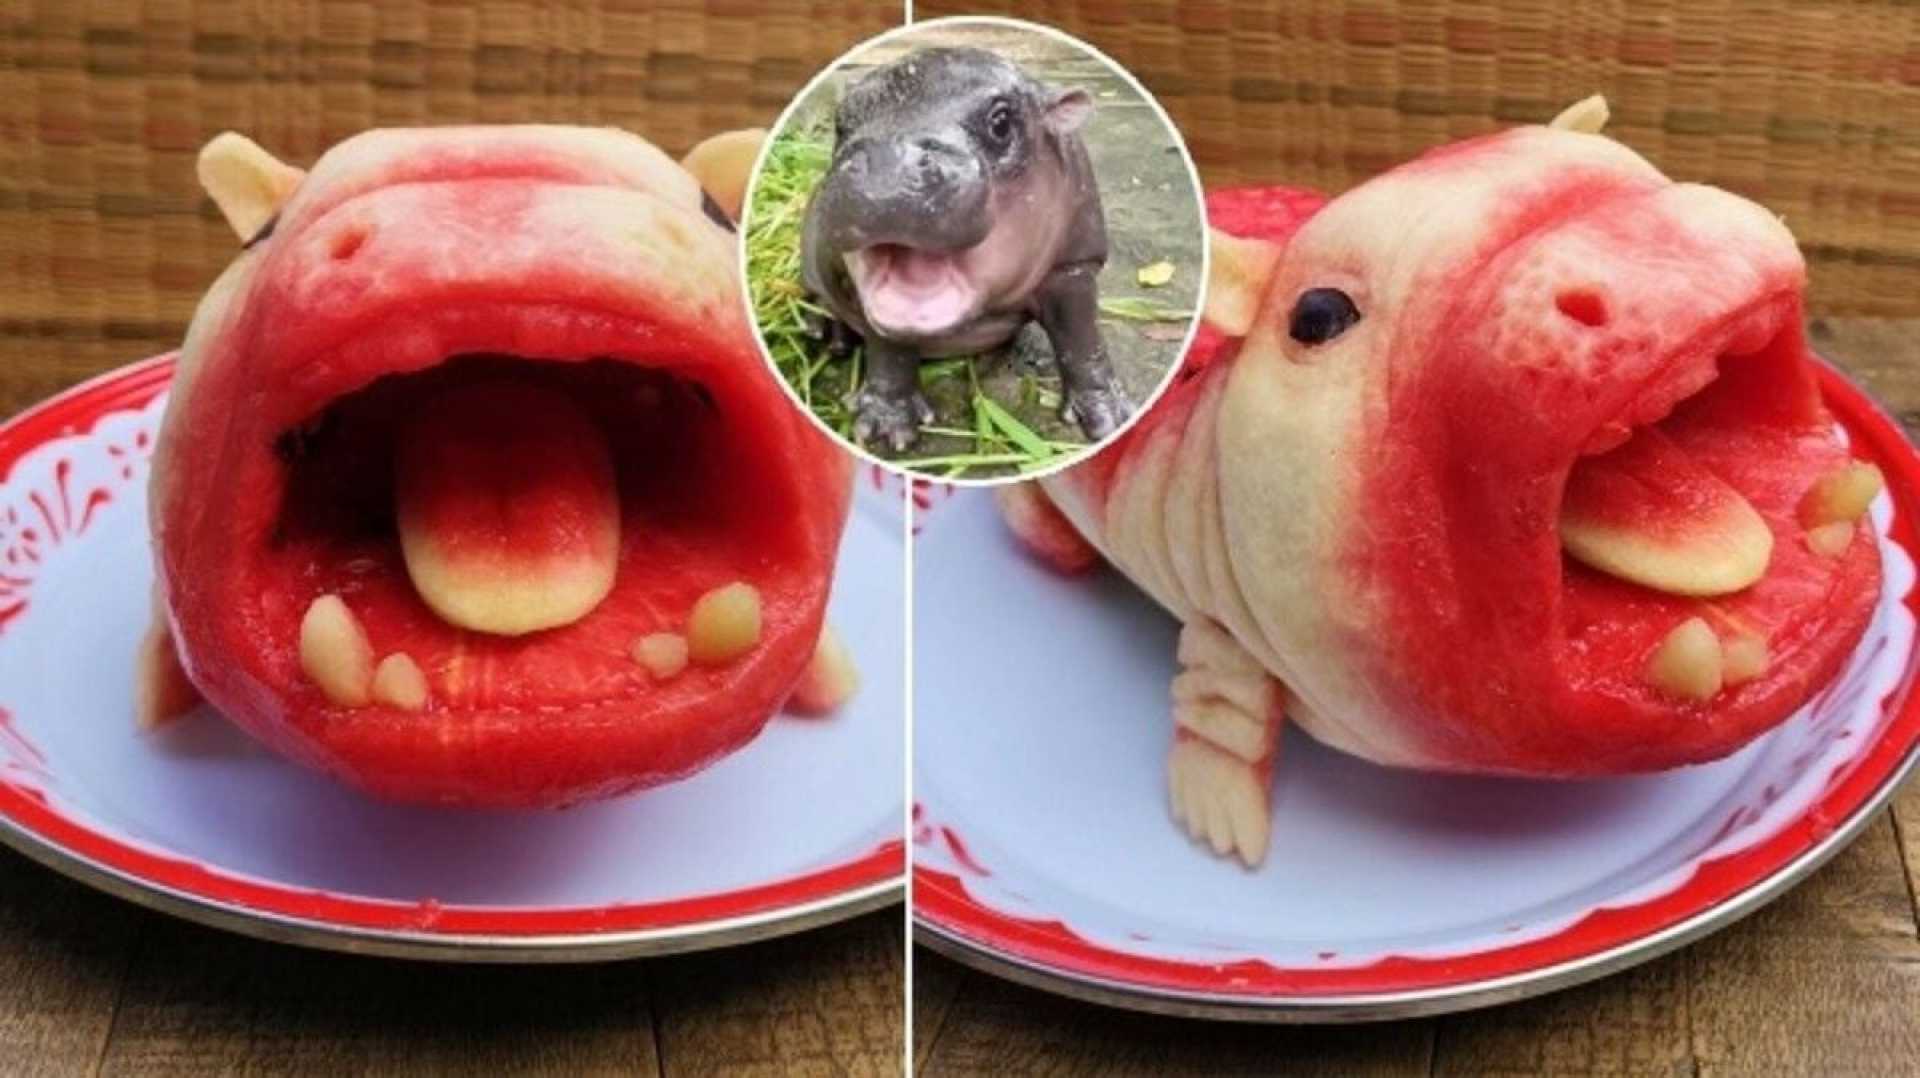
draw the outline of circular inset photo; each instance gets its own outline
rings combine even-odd
[[[1017,20],[969,17],[917,23],[867,41],[821,73],[787,109],[769,138],[747,189],[741,229],[748,303],[767,357],[800,404],[848,446],[888,467],[961,483],[1030,478],[1066,466],[1112,439],[1140,416],[1167,383],[1195,328],[1208,257],[1201,195],[1188,150],[1164,111],[1128,72],[1095,49],[1058,31]]]

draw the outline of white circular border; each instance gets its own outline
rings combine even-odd
[[[1100,49],[1055,27],[1004,16],[968,15],[909,21],[854,45],[814,75],[781,112],[757,151],[744,191],[736,241],[740,294],[757,351],[790,401],[820,431],[861,460],[912,481],[932,481],[951,485],[988,488],[1039,479],[1082,462],[1120,438],[1147,414],[1171,386],[1200,327],[1208,291],[1212,251],[1207,229],[1205,191],[1184,135],[1155,96],[1126,68]],[[1202,231],[1200,277],[1192,313],[1178,349],[1158,384],[1115,432],[1043,470],[990,478],[951,478],[934,475],[876,455],[827,425],[814,413],[780,371],[755,320],[753,291],[747,277],[747,218],[760,177],[777,136],[790,125],[800,104],[810,98],[820,85],[859,54],[888,41],[927,29],[970,25],[1002,27],[1052,38],[1077,48],[1110,68],[1147,104],[1172,137],[1187,172]]]

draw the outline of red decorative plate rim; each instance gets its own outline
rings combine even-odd
[[[485,959],[490,957],[580,959],[690,948],[770,936],[839,919],[898,900],[905,885],[905,842],[897,838],[882,841],[868,851],[827,867],[743,888],[654,902],[544,908],[476,906],[376,899],[285,886],[142,848],[63,813],[37,792],[0,777],[0,841],[44,864],[131,900],[225,927],[285,940],[399,955]],[[105,373],[32,406],[0,426],[0,483],[9,478],[23,454],[54,438],[88,432],[105,415],[144,406],[168,386],[176,357],[169,352]]]
[[[1675,890],[1641,902],[1597,909],[1552,935],[1506,946],[1445,958],[1390,956],[1362,967],[1287,967],[1256,959],[1219,963],[1194,962],[1121,951],[1090,941],[1059,920],[1017,918],[989,908],[972,898],[956,875],[915,864],[910,898],[918,937],[956,958],[1050,989],[1118,1005],[1219,1017],[1330,1020],[1396,1017],[1483,1005],[1588,980],[1665,953],[1759,907],[1811,872],[1858,834],[1920,761],[1920,697],[1913,692],[1920,661],[1917,648],[1882,706],[1886,719],[1872,745],[1848,763],[1809,809],[1766,840],[1698,865],[1692,876]],[[1823,397],[1853,438],[1853,452],[1882,466],[1896,510],[1887,537],[1920,559],[1920,458],[1895,421],[1846,376],[1823,361],[1818,368]],[[1920,615],[1919,586],[1903,602]]]

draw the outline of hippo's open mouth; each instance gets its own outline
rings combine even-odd
[[[900,339],[935,336],[960,326],[978,313],[980,292],[967,271],[965,251],[931,250],[893,243],[872,244],[846,254],[846,263],[866,318],[881,334]]]
[[[729,668],[769,638],[788,635],[789,584],[778,555],[793,539],[765,509],[789,501],[769,461],[714,388],[687,374],[605,357],[562,361],[467,353],[420,370],[386,374],[335,398],[280,436],[274,448],[284,482],[269,544],[253,570],[268,654],[291,655],[298,636],[300,673],[340,707],[354,704],[351,676],[333,668],[351,660],[353,635],[387,658],[372,684],[372,706],[390,708],[511,709],[587,705],[642,693],[650,701],[717,690],[739,673]]]
[[[1850,460],[1818,405],[1791,304],[1764,300],[1672,358],[1623,415],[1593,433],[1569,471],[1557,513],[1563,557],[1562,624],[1573,685],[1616,695],[1731,706],[1760,713],[1778,696],[1800,696],[1837,667],[1858,631],[1858,591],[1875,580],[1872,530],[1861,522],[1879,485],[1878,472]]]

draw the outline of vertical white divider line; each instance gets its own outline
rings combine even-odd
[[[904,530],[903,587],[903,606],[906,637],[903,715],[905,729],[902,777],[905,792],[902,823],[903,853],[906,859],[905,900],[902,905],[903,927],[903,1075],[912,1074],[914,1017],[913,1006],[914,965],[913,900],[914,890],[912,856],[913,846],[912,820],[915,795],[913,776],[915,729],[915,565],[916,553],[914,480],[903,473],[901,477],[902,525]]]

